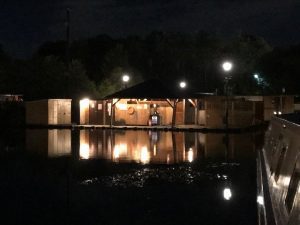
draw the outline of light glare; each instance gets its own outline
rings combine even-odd
[[[225,200],[230,200],[232,196],[232,193],[230,188],[225,188],[223,192],[223,196]]]
[[[233,66],[231,62],[224,62],[222,65],[223,69],[225,72],[229,72],[232,68]]]
[[[258,204],[263,206],[264,204],[264,200],[263,196],[259,195],[258,197],[257,195],[257,202]]]
[[[188,152],[188,160],[190,163],[194,161],[193,160],[194,157],[192,148],[190,148]]]
[[[185,88],[186,86],[186,82],[182,81],[182,83],[181,81],[179,85],[180,87],[181,88]]]
[[[80,100],[80,108],[84,109],[82,108],[88,108],[89,106],[90,100],[87,98]]]
[[[127,75],[123,75],[122,79],[124,83],[125,82],[128,82],[130,79],[131,78]]]
[[[140,159],[143,164],[145,164],[149,162],[150,160],[150,154],[147,148],[148,147],[143,146],[145,147],[142,147],[141,152]]]
[[[116,106],[119,110],[127,110],[127,104],[123,103],[117,103]]]

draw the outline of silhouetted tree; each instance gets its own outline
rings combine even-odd
[[[300,83],[300,67],[299,69],[300,61],[300,45],[297,46],[293,46],[286,48],[276,48],[272,51],[262,57],[258,64],[258,68],[261,75],[267,82],[269,85],[267,88],[269,92],[274,93],[281,93],[284,87],[287,93],[294,94],[299,94],[300,92],[299,81]]]

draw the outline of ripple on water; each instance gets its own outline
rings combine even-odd
[[[214,163],[208,165],[203,169],[195,169],[190,166],[174,166],[159,168],[142,168],[136,169],[127,173],[120,173],[111,175],[96,177],[89,179],[84,180],[79,183],[82,185],[99,185],[109,187],[119,187],[123,188],[136,187],[140,188],[144,187],[148,185],[165,184],[170,184],[174,183],[179,184],[197,184],[209,180],[223,181],[228,179],[228,175],[222,170],[231,169],[234,167],[238,167],[240,165],[237,163]]]

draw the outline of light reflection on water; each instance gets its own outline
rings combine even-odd
[[[85,179],[79,183],[85,185],[102,185],[110,187],[121,187],[125,188],[132,187],[143,187],[148,185],[157,184],[175,183],[180,184],[200,184],[204,182],[211,181],[209,182],[216,181],[222,182],[227,180],[228,176],[227,174],[224,174],[224,167],[237,167],[240,165],[236,163],[219,163],[217,164],[209,164],[204,168],[200,171],[189,166],[168,167],[152,168],[147,168],[137,169],[128,173],[120,173],[112,175],[95,177],[91,179]],[[216,173],[216,170],[211,171],[211,168],[217,168],[220,173]],[[228,196],[228,191],[224,198],[229,198],[226,200],[229,200],[231,196]]]
[[[148,167],[137,168],[120,173],[116,172],[113,174],[90,177],[83,177],[78,183],[82,185],[102,185],[110,187],[143,187],[151,183],[169,183],[196,184],[205,180],[213,180],[224,181],[228,180],[228,169],[231,170],[240,166],[240,161],[253,161],[255,158],[255,150],[257,147],[257,138],[255,133],[238,134],[232,134],[228,135],[213,133],[172,132],[119,130],[114,132],[111,130],[79,130],[75,131],[65,130],[27,130],[26,135],[26,145],[28,151],[45,155],[49,158],[55,158],[68,155],[73,157],[77,162],[87,162],[99,159],[118,164],[127,163],[131,163]],[[224,189],[224,198],[228,201],[231,197],[230,188]],[[151,168],[151,165],[164,165],[168,167]],[[197,169],[191,166],[197,164]]]
[[[26,130],[26,146],[27,150],[33,153],[45,155],[49,157],[57,157],[69,155],[71,154],[71,130],[67,129],[62,130],[56,129],[46,130],[48,129],[30,129]],[[89,146],[87,146],[87,151],[90,151],[88,150]]]
[[[45,155],[49,157],[57,157],[74,154],[78,156],[78,160],[99,159],[104,159],[114,162],[130,162],[142,164],[159,164],[190,163],[194,161],[208,158],[229,160],[243,158],[251,158],[255,157],[255,151],[257,147],[255,134],[248,133],[246,134],[231,134],[227,136],[223,134],[209,133],[168,132],[150,131],[134,131],[130,130],[113,132],[110,130],[82,130],[78,131],[62,130],[39,130],[31,129],[26,131],[26,147],[28,151]]]
[[[5,204],[5,214],[8,221],[12,218],[21,218],[22,223],[12,222],[11,224],[136,224],[173,224],[236,224],[251,225],[256,223],[256,190],[255,163],[256,149],[260,147],[262,135],[254,133],[236,134],[178,132],[138,131],[128,130],[124,131],[100,130],[64,130],[28,129],[25,133],[25,154],[20,151],[10,154],[5,151],[1,154],[8,154],[7,160],[2,160],[0,196]],[[6,137],[16,137],[10,134]]]

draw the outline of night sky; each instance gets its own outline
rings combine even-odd
[[[264,37],[271,45],[291,45],[300,43],[300,0],[294,0],[187,0],[118,0],[54,0],[50,1],[30,0],[0,0],[0,42],[6,51],[17,57],[27,57],[44,41],[65,39],[65,27],[66,9],[71,8],[71,34],[73,40],[87,37],[91,37],[101,34],[107,34],[113,37],[119,37],[131,34],[145,35],[154,30],[165,31],[177,31],[190,32],[205,31],[212,32],[228,37],[244,32]]]

